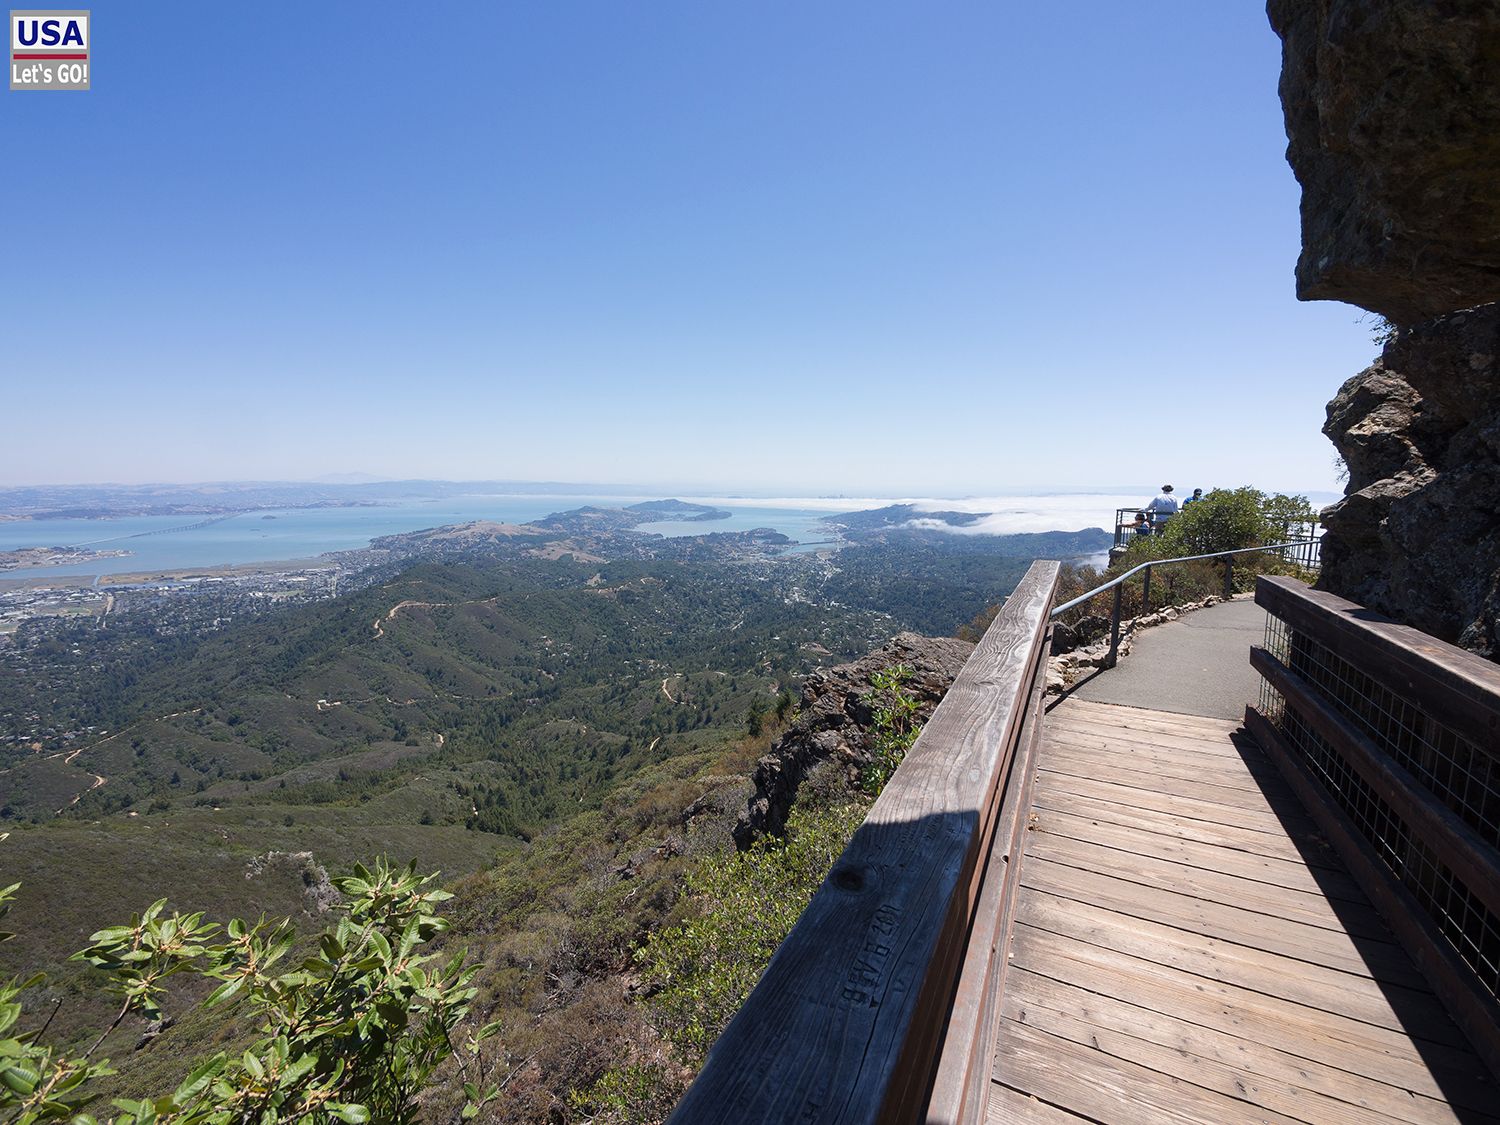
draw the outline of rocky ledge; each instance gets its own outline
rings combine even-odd
[[[1500,303],[1437,318],[1397,334],[1374,365],[1347,381],[1330,405],[1324,430],[1347,462],[1349,479],[1346,497],[1323,514],[1329,532],[1324,542],[1321,586],[1490,659],[1500,659],[1500,402],[1493,390],[1500,367]]]
[[[800,785],[814,768],[826,762],[843,771],[845,784],[856,787],[862,767],[870,761],[873,713],[869,700],[872,676],[898,663],[912,669],[905,688],[919,703],[918,720],[925,723],[974,649],[972,643],[950,638],[927,638],[914,633],[902,633],[860,660],[810,675],[803,685],[800,711],[790,727],[772,745],[769,752],[759,760],[753,776],[754,792],[734,831],[735,842],[743,850],[762,834],[781,834]]]

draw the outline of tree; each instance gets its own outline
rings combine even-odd
[[[1288,523],[1316,518],[1306,497],[1264,493],[1249,486],[1235,489],[1215,489],[1197,502],[1189,504],[1169,520],[1159,534],[1133,539],[1130,551],[1130,565],[1154,558],[1198,555],[1282,542],[1286,536]]]

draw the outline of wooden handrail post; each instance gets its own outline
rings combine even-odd
[[[1148,563],[1143,573],[1143,589],[1142,616],[1149,613],[1151,589],[1152,569]]]
[[[1226,600],[1232,598],[1234,593],[1233,576],[1233,556],[1225,556],[1225,574],[1223,595]]]

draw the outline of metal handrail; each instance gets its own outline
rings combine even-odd
[[[1054,608],[1050,615],[1053,619],[1063,612],[1080,604],[1117,585],[1138,572],[1151,567],[1191,561],[1196,561],[1260,551],[1277,550],[1319,543],[1317,538],[1282,543],[1229,550],[1202,555],[1150,560],[1137,566],[1092,590]]]
[[[1233,592],[1233,556],[1262,551],[1275,551],[1318,544],[1319,540],[1315,537],[1309,539],[1222,551],[1201,555],[1149,560],[1123,573],[1094,589],[1054,608],[1049,615],[1049,620],[1056,619],[1061,613],[1078,606],[1113,588],[1114,594],[1110,625],[1110,641],[1106,667],[1114,667],[1118,658],[1121,623],[1123,582],[1137,573],[1143,571],[1142,612],[1149,612],[1151,573],[1153,567],[1185,562],[1225,558],[1224,597],[1229,598]]]
[[[1156,512],[1146,504],[1116,508],[1113,550],[1120,550],[1126,547],[1138,533],[1157,534],[1174,519],[1187,514],[1194,501],[1185,501],[1176,512]],[[1284,535],[1291,536],[1302,532],[1302,526],[1318,527],[1321,523],[1318,514],[1310,513],[1300,516],[1276,517],[1274,521],[1279,524]],[[1146,523],[1139,527],[1132,522],[1132,517],[1138,514],[1146,516]]]

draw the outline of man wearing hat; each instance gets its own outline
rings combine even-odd
[[[1155,534],[1161,534],[1170,518],[1179,511],[1179,503],[1173,495],[1173,486],[1169,484],[1164,484],[1159,495],[1154,498],[1148,503],[1147,507]]]

